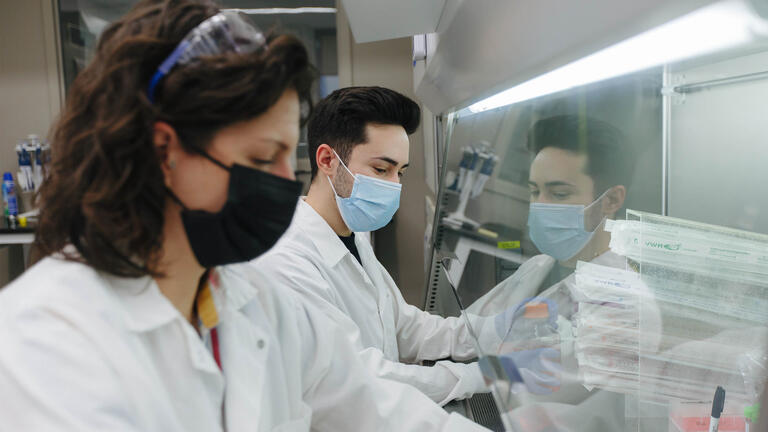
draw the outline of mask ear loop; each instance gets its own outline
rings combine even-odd
[[[341,164],[350,175],[354,178],[356,178],[356,175],[350,171],[348,167],[347,167],[339,156],[335,151],[333,148],[332,150],[334,154]]]
[[[337,153],[336,153],[334,149],[331,149],[336,157],[339,161],[340,163],[345,169],[353,178],[353,179],[357,179],[357,176],[349,170]],[[327,178],[332,189],[335,195],[341,198],[345,198],[339,195],[335,189],[334,185],[329,176],[326,175],[326,179]]]
[[[586,217],[588,210],[603,200],[607,195],[613,188],[612,186],[602,194],[592,203],[585,207],[583,213],[585,221],[586,223]],[[598,224],[597,224],[593,230],[589,231],[584,226],[586,232],[596,233],[599,228],[604,225],[607,219],[607,216],[604,216]]]
[[[218,160],[209,155],[207,152],[201,149],[194,147],[190,147],[190,150],[204,157],[210,161],[211,162],[223,169],[229,172],[232,168],[224,164]]]
[[[167,195],[180,206],[181,206],[183,210],[188,210],[188,209],[178,197],[170,188],[166,187],[165,188]]]
[[[336,191],[332,181],[331,181],[330,177],[326,175],[326,177],[328,180],[333,192],[334,192],[334,195],[339,197],[341,198]]]
[[[203,150],[195,147],[190,147],[191,150],[197,153],[228,172],[232,169],[221,162],[211,156]],[[167,194],[178,204],[185,210],[189,210],[188,209],[173,191],[172,191],[167,187],[165,187]]]

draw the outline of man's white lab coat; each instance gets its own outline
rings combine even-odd
[[[441,361],[431,367],[414,364],[423,360],[437,360],[451,358],[459,361],[477,357],[471,337],[461,318],[445,318],[428,313],[406,303],[394,281],[376,258],[370,244],[363,235],[355,235],[355,241],[362,263],[362,267],[322,217],[302,199],[299,203],[291,226],[275,247],[249,264],[250,270],[249,279],[257,283],[265,278],[292,289],[302,297],[309,308],[317,309],[345,329],[350,339],[358,349],[364,362],[379,376],[413,385],[437,402],[444,404],[451,400],[465,398],[477,392],[487,391],[477,365]]]
[[[128,279],[97,272],[85,265],[47,257],[0,292],[0,431],[233,431],[364,431],[480,430],[468,420],[447,413],[411,387],[375,378],[364,367],[340,330],[321,316],[313,316],[285,291],[268,284],[256,291],[240,274],[236,266],[219,268],[213,294],[218,314],[222,374],[207,347],[211,335],[204,328],[201,335],[182,317],[149,277]]]

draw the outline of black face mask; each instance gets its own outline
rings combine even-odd
[[[199,153],[230,173],[227,201],[219,212],[213,213],[201,210],[189,210],[171,193],[184,209],[181,214],[185,230],[196,259],[205,268],[251,260],[270,249],[284,233],[290,224],[302,189],[302,183],[286,179],[255,169],[235,164],[229,168],[204,152]]]

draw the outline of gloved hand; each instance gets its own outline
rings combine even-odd
[[[562,369],[560,361],[561,357],[560,351],[552,348],[538,348],[536,349],[512,352],[499,356],[505,372],[510,378],[514,377],[520,382],[525,384],[529,392],[536,394],[549,394],[560,389],[560,376]]]
[[[481,357],[478,361],[479,365],[487,384],[497,380],[507,381],[512,389],[516,383],[522,383],[530,393],[540,395],[552,393],[560,389],[560,375],[562,368],[560,364],[560,352],[551,348],[538,348],[529,350],[512,352],[501,355]]]
[[[512,384],[522,383],[531,394],[549,394],[559,389],[562,371],[557,319],[558,315],[557,303],[550,299],[539,297],[531,297],[497,315],[494,320],[497,334],[501,339],[496,355],[486,360],[485,365],[480,360],[481,368],[487,376],[494,371],[497,377]],[[526,307],[530,304],[546,304],[546,315],[526,317]]]
[[[560,352],[555,349],[546,347],[520,351],[515,351],[496,356],[486,356],[479,359],[479,365],[487,382],[499,379],[508,382],[513,388],[515,383],[522,383],[530,393],[540,395],[552,393],[560,388],[560,376],[562,368],[560,362]]]
[[[518,323],[524,321],[525,308],[527,304],[543,303],[547,305],[547,309],[548,315],[546,319],[549,326],[555,330],[558,328],[557,322],[558,312],[557,303],[548,298],[536,297],[531,297],[525,299],[517,305],[508,308],[497,315],[494,319],[497,334],[502,339],[502,343],[507,342],[520,336],[515,331]],[[521,335],[524,336],[533,336],[531,335]]]

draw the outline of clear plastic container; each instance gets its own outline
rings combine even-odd
[[[500,352],[520,351],[547,348],[559,349],[560,340],[556,322],[557,316],[556,305],[552,302],[541,299],[532,299],[519,308],[514,315],[513,320],[505,337]]]

